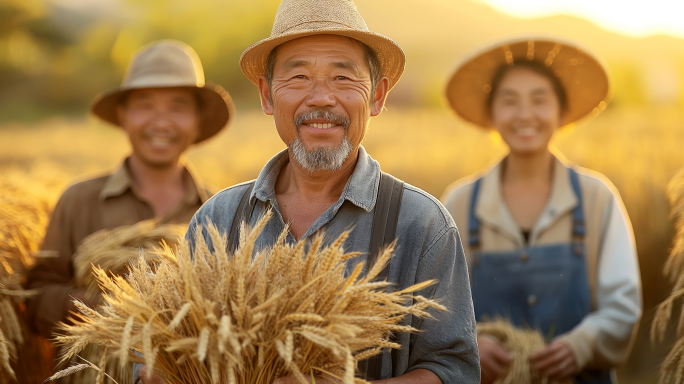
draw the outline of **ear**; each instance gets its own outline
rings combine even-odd
[[[383,76],[378,84],[374,95],[371,104],[371,116],[377,116],[381,113],[384,108],[387,96],[389,92],[389,80],[387,76]]]
[[[262,111],[267,115],[273,115],[273,107],[271,103],[271,94],[270,96],[271,91],[268,85],[268,82],[265,76],[261,75],[258,79],[258,83],[257,84],[259,92],[261,103]]]

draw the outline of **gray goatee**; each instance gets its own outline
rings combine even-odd
[[[339,170],[354,148],[346,133],[350,124],[350,120],[346,117],[338,115],[328,110],[315,110],[303,114],[297,117],[295,121],[295,125],[298,131],[297,137],[290,143],[289,147],[292,152],[294,161],[298,163],[304,170],[311,173],[319,171],[335,171]],[[321,147],[308,151],[301,139],[299,132],[300,127],[306,120],[324,119],[332,123],[343,126],[345,130],[345,135],[339,146],[332,148]]]

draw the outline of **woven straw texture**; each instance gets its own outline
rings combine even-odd
[[[230,96],[224,89],[219,86],[205,84],[204,71],[198,55],[191,47],[179,41],[171,40],[163,40],[148,45],[140,49],[135,55],[128,69],[121,86],[115,89],[98,96],[92,106],[92,112],[97,116],[115,125],[120,125],[117,114],[117,108],[123,95],[127,90],[148,88],[186,87],[196,89],[201,100],[202,107],[201,112],[200,133],[196,142],[201,142],[215,135],[230,123],[235,114],[234,105]]]
[[[596,115],[604,109],[609,99],[609,77],[601,60],[575,44],[549,37],[526,37],[497,43],[468,57],[460,63],[450,77],[446,89],[446,97],[451,108],[463,119],[484,128],[490,128],[487,104],[488,95],[491,90],[491,82],[496,72],[504,65],[513,65],[517,62],[526,61],[538,61],[549,67],[560,80],[567,94],[568,103],[564,123],[569,124],[577,121],[590,114]]]
[[[324,34],[330,34],[350,37],[367,45],[377,53],[380,64],[382,75],[388,76],[390,84],[390,89],[394,87],[403,73],[405,65],[405,54],[399,45],[387,37],[370,31],[361,15],[351,0],[283,0],[276,14],[271,36],[249,47],[243,54],[240,60],[240,65],[244,74],[252,83],[257,84],[258,77],[266,73],[268,55],[276,46],[301,37]]]

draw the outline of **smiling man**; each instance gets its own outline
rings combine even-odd
[[[189,147],[213,136],[225,127],[234,114],[232,101],[223,88],[205,85],[203,70],[198,57],[192,48],[180,42],[167,40],[150,44],[139,51],[134,58],[121,87],[98,97],[91,109],[96,116],[119,127],[127,134],[133,152],[115,172],[73,185],[63,194],[52,215],[41,252],[45,257],[30,271],[27,284],[29,289],[40,289],[40,294],[28,302],[29,323],[34,330],[50,339],[58,322],[67,320],[69,313],[75,310],[71,297],[80,299],[92,307],[99,302],[99,297],[86,297],[84,290],[78,289],[73,285],[73,256],[81,241],[89,235],[99,230],[134,224],[139,221],[156,218],[161,223],[187,223],[211,194],[184,164],[183,155]]]
[[[437,200],[423,191],[383,173],[361,144],[368,130],[370,119],[382,112],[388,94],[403,72],[405,57],[400,47],[390,39],[370,31],[351,0],[285,0],[280,5],[271,36],[247,49],[240,60],[242,71],[258,87],[263,111],[273,117],[279,135],[288,148],[275,156],[265,165],[257,180],[225,189],[204,205],[191,221],[188,235],[193,234],[198,225],[207,225],[207,218],[229,233],[229,244],[235,246],[238,224],[244,219],[253,225],[264,212],[272,208],[275,214],[258,239],[256,249],[272,245],[288,225],[287,241],[291,243],[309,239],[321,230],[330,242],[351,227],[352,231],[344,250],[363,254],[349,261],[348,272],[359,262],[373,263],[379,248],[397,238],[396,254],[383,274],[393,284],[392,289],[402,289],[419,282],[436,279],[438,284],[419,294],[440,300],[450,311],[434,314],[434,319],[406,318],[405,322],[420,330],[418,334],[397,334],[397,340],[403,347],[359,364],[358,375],[378,383],[394,384],[411,383],[479,383],[479,364],[475,334],[475,324],[466,263],[458,231],[451,216]],[[276,384],[297,383],[291,376],[277,379]],[[336,382],[333,378],[318,377],[316,384]],[[160,382],[157,376],[146,380],[142,381],[148,384]]]

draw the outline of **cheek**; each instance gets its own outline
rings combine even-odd
[[[550,130],[553,131],[560,126],[560,113],[559,109],[555,108],[540,108],[537,113],[538,119],[544,124],[542,125],[546,127]]]
[[[180,132],[187,136],[192,136],[190,137],[194,139],[198,134],[200,122],[200,117],[197,113],[193,112],[189,113],[185,113],[179,114],[175,119]]]
[[[502,134],[508,129],[513,122],[516,114],[515,108],[503,106],[499,106],[494,108],[493,109],[491,115],[491,122],[494,127]]]

